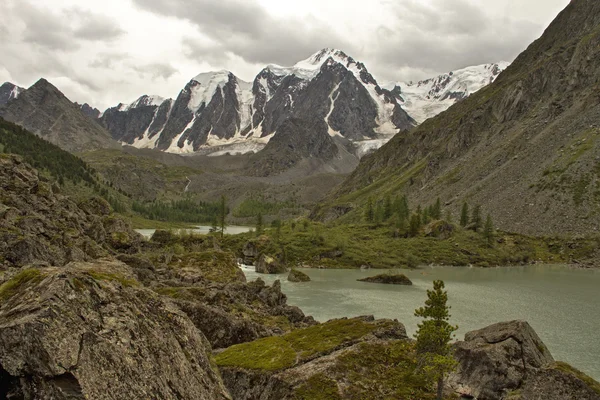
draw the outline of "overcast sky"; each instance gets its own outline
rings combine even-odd
[[[220,0],[0,0],[0,82],[9,81],[27,87],[43,76],[53,83],[73,101],[87,102],[101,109],[123,102],[131,102],[144,93],[174,98],[187,82],[198,73],[213,70],[227,69],[248,82],[267,64],[292,65],[325,47],[339,48],[365,64],[379,82],[417,80],[466,66],[498,61],[511,61],[534,40],[567,4],[568,0]]]

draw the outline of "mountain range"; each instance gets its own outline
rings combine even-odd
[[[600,229],[600,77],[600,3],[594,0],[578,0],[570,3],[547,29],[542,36],[532,44],[491,84],[406,134],[396,136],[378,151],[363,158],[358,167],[344,183],[338,186],[314,215],[325,220],[359,220],[369,199],[381,199],[388,195],[407,194],[412,204],[426,204],[438,198],[457,218],[463,203],[482,206],[483,212],[490,214],[498,227],[505,230],[538,235],[567,235],[596,232]]]
[[[333,156],[339,146],[357,158],[378,148],[399,132],[409,130],[425,118],[441,111],[491,82],[506,64],[494,64],[472,67],[413,84],[398,83],[379,85],[363,63],[357,61],[340,50],[324,49],[290,67],[269,65],[259,72],[252,83],[242,81],[230,71],[222,71],[202,73],[191,79],[175,99],[165,99],[159,96],[144,94],[130,104],[119,104],[102,112],[88,104],[75,104],[84,114],[106,129],[114,141],[139,148],[149,148],[179,154],[192,153],[210,155],[257,153],[278,133],[286,137],[291,136],[281,130],[295,125],[287,120],[306,121],[311,127],[310,131],[296,132],[306,137],[293,139],[298,143],[307,144],[305,155]],[[47,99],[39,106],[30,102],[43,97],[28,95],[13,104],[6,104],[26,91],[6,82],[0,89],[0,115],[10,121],[26,124],[26,128],[45,136],[47,127],[56,125],[58,114],[45,111],[43,121],[37,122],[28,117],[30,110],[48,107]],[[69,150],[88,150],[97,147],[114,147],[93,123],[84,130],[95,132],[95,136],[102,136],[102,145],[95,139],[87,146],[87,139],[68,137],[63,146]],[[69,101],[55,88],[50,89],[47,81],[40,81],[29,89],[35,92],[46,86],[54,99],[61,96],[62,109]],[[283,147],[271,145],[273,155]],[[314,150],[310,143],[326,146]],[[82,125],[82,118],[76,118],[73,123]],[[59,136],[49,139],[60,145]],[[60,112],[60,118],[65,119],[65,112]]]

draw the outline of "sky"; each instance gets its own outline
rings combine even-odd
[[[226,69],[245,81],[252,81],[258,72],[268,64],[292,65],[325,47],[340,49],[364,64],[380,83],[392,81],[416,81],[467,66],[500,61],[511,61],[544,31],[570,0],[205,0],[0,0],[0,82],[9,81],[27,88],[43,76],[75,102],[86,102],[102,110],[121,102],[130,103],[143,94],[175,97],[189,80],[201,72]]]

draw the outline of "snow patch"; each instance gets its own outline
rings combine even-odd
[[[228,71],[222,70],[223,71],[202,73],[193,78],[192,81],[198,83],[191,88],[191,97],[187,107],[195,114],[200,109],[203,104],[205,105],[209,103],[217,90],[222,89],[229,81],[229,75],[232,74]]]
[[[339,88],[341,84],[341,82],[336,85],[332,91],[329,96],[330,105],[330,109],[328,113],[325,118],[325,123],[327,124],[328,128],[328,132],[330,136],[342,136],[339,132],[334,130],[329,123],[329,119],[335,107],[335,102],[339,96],[340,95]],[[337,91],[337,93],[334,98],[334,94],[336,93]]]

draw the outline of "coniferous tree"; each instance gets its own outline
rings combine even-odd
[[[256,221],[256,235],[259,236],[263,233],[263,217],[261,213],[258,213]]]
[[[392,215],[392,202],[391,197],[389,194],[385,196],[383,208],[383,221],[388,221]]]
[[[370,196],[370,198],[368,198],[365,213],[365,219],[367,223],[371,223],[374,222],[375,216],[375,214],[373,204],[373,200]]]
[[[418,235],[421,225],[422,221],[422,217],[417,214],[414,214],[411,216],[409,228],[409,233],[411,237],[414,237]]]
[[[384,212],[382,202],[378,201],[376,206],[375,211],[374,222],[379,223],[383,221],[384,217]]]
[[[486,220],[483,233],[486,240],[487,244],[489,247],[493,247],[494,243],[494,228],[492,219],[490,214],[488,214]]]
[[[473,229],[477,232],[481,230],[483,226],[483,222],[481,214],[481,206],[477,205],[473,210],[472,219],[471,217],[471,222],[473,225]]]
[[[424,306],[415,310],[415,316],[423,318],[422,322],[418,324],[418,328],[415,337],[419,370],[425,377],[433,382],[437,382],[437,399],[442,400],[445,376],[455,368],[456,362],[452,354],[450,343],[454,332],[459,328],[448,323],[450,318],[447,293],[444,289],[444,282],[440,280],[435,280],[433,290],[427,290],[427,299]]]
[[[226,202],[226,198],[223,194],[220,199],[219,210],[219,221],[218,221],[221,234],[221,238],[225,237],[224,236],[224,232],[226,225],[226,219],[227,211]]]
[[[469,223],[469,208],[467,202],[464,202],[461,212],[460,224],[462,227],[466,227]]]
[[[425,225],[430,222],[430,208],[428,207],[427,206],[423,212],[422,217],[422,224]]]
[[[406,220],[408,220],[410,215],[410,211],[407,198],[405,195],[401,198],[400,213],[400,215]]]

